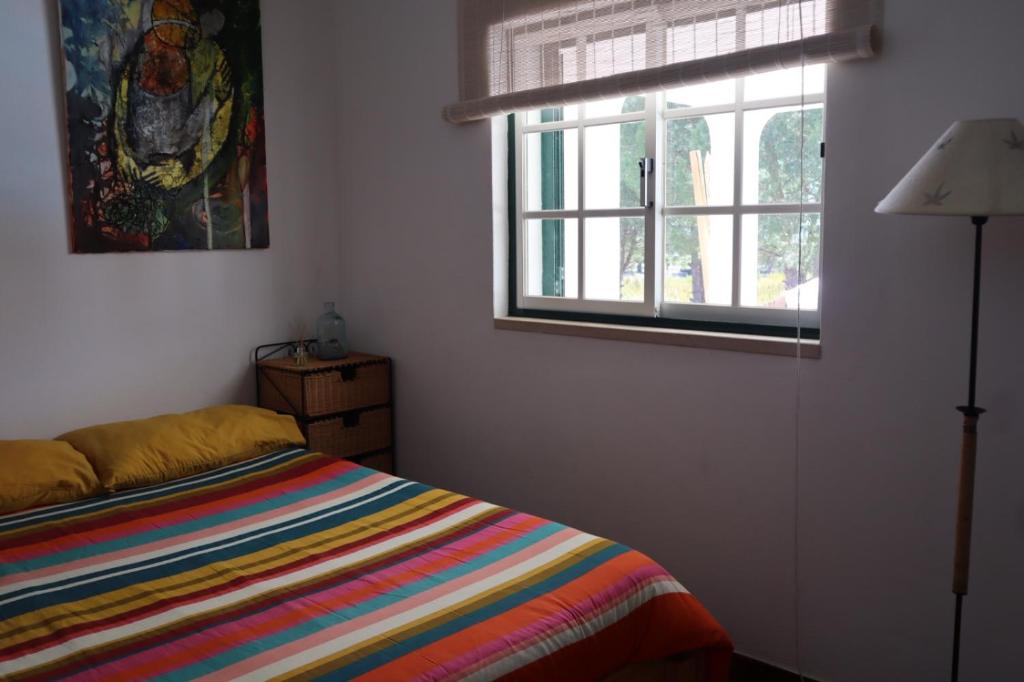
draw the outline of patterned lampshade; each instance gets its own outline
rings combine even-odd
[[[1024,127],[1019,120],[1007,118],[959,121],[953,124],[876,207],[876,212],[882,213],[972,216],[1024,215]]]

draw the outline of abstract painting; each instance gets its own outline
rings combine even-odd
[[[72,246],[75,252],[139,251],[266,248],[269,244],[268,202],[263,107],[262,66],[259,0],[59,0],[64,64],[69,155]]]

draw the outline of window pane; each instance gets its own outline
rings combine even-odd
[[[750,101],[794,96],[798,96],[802,93],[819,95],[824,92],[825,80],[825,64],[806,66],[774,71],[745,77],[744,82],[744,101]]]
[[[671,119],[667,122],[666,149],[666,200],[668,205],[681,206],[732,205],[734,193],[734,151],[735,113],[725,113],[700,117]]]
[[[576,219],[554,220],[531,219],[526,221],[525,243],[524,247],[526,271],[525,276],[526,280],[525,293],[529,296],[549,296],[571,298],[578,298],[578,228]]]
[[[774,108],[748,111],[744,115],[743,202],[748,205],[786,203],[800,203],[801,158],[803,159],[803,203],[817,203],[821,201],[822,163],[820,156],[820,143],[822,139],[823,110],[821,104],[805,107],[803,118],[799,107]],[[803,131],[803,153],[801,157],[801,131]]]
[[[622,114],[643,112],[646,104],[646,98],[641,95],[637,96],[620,97],[586,103],[585,108],[585,118],[595,118]]]
[[[585,221],[585,295],[587,299],[638,301],[644,300],[644,280],[645,230],[643,217],[628,217],[624,218],[590,218]]]
[[[639,162],[645,155],[645,123],[639,122],[592,126],[586,128],[585,208],[590,209],[630,207],[640,207],[640,195]]]
[[[565,121],[576,120],[578,116],[578,105],[568,105],[570,106],[532,110],[527,113],[527,124],[535,124],[552,122],[557,121]]]
[[[742,225],[741,284],[741,305],[774,308],[813,310],[818,309],[820,274],[821,213],[805,213],[803,221],[803,230],[799,229],[799,214],[776,214],[744,215]]]
[[[675,303],[707,303],[719,305],[730,305],[732,301],[733,221],[731,215],[713,215],[709,216],[668,216],[665,222],[665,268],[663,290],[664,301]]]
[[[701,107],[735,103],[736,86],[734,79],[727,79],[713,82],[673,89],[666,91],[666,105],[668,109]]]
[[[576,209],[578,204],[578,132],[575,128],[567,130],[524,134],[524,151],[526,162],[526,210],[539,210]]]

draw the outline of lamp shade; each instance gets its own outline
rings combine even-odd
[[[1024,126],[1016,118],[958,121],[948,129],[876,207],[878,213],[969,216],[1024,215]]]

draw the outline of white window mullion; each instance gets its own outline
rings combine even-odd
[[[585,209],[585,197],[586,177],[585,173],[586,157],[586,127],[584,123],[586,112],[586,104],[580,104],[579,108],[577,125],[578,131],[577,139],[578,149],[578,176],[577,189],[578,193],[577,208],[577,270],[578,274],[577,297],[581,301],[586,298],[585,286],[586,264],[585,254],[586,238]]]
[[[808,212],[820,212],[822,205],[817,203],[806,203],[804,204],[772,204],[732,206],[682,206],[664,207],[662,210],[665,215],[730,215],[737,212],[741,214],[748,214],[752,213],[761,214],[796,213],[801,211]],[[529,212],[528,217],[533,213]]]
[[[744,94],[744,80],[741,76],[736,81],[736,101],[734,137],[734,184],[733,215],[732,294],[732,307],[739,307],[741,298],[742,274],[741,270],[742,256],[742,216],[739,208],[742,204],[743,190],[743,156],[744,142],[743,137],[744,121],[743,110]]]
[[[583,313],[632,316],[643,317],[647,315],[647,307],[645,303],[637,301],[623,301],[598,299],[590,300],[577,300],[560,297],[536,296],[525,296],[524,302],[530,309]]]
[[[524,307],[524,298],[529,276],[526,266],[527,260],[524,251],[526,245],[523,209],[527,202],[524,192],[524,169],[528,167],[523,155],[527,146],[523,144],[523,114],[515,114],[513,118],[515,130],[515,162],[514,166],[516,199],[516,289],[515,293],[518,307]]]
[[[666,303],[662,307],[662,317],[676,319],[688,319],[715,322],[796,326],[798,317],[802,326],[817,326],[820,321],[819,311],[804,309],[799,312],[795,309],[764,308],[758,307],[737,307],[726,305],[694,304]]]
[[[643,217],[644,213],[639,207],[625,208],[589,209],[584,211],[585,215],[589,217],[607,218],[618,217]],[[524,211],[523,216],[527,219],[574,219],[580,217],[580,212],[577,208],[572,210],[542,210]]]
[[[808,106],[814,104],[823,104],[824,98],[820,95],[807,95],[802,100],[800,96],[790,96],[756,101],[742,105],[736,104],[724,104],[668,109],[663,112],[663,116],[667,119],[684,118],[693,118],[722,113],[731,113],[741,106],[748,110],[754,110],[770,108],[791,107],[798,107],[803,104]],[[550,124],[533,124],[528,131],[544,126]]]
[[[653,194],[653,205],[649,208],[645,208],[645,300],[653,317],[658,315],[663,296],[664,258],[664,237],[662,211],[664,204],[664,166],[662,162],[664,153],[664,132],[660,113],[664,104],[664,93],[657,93],[646,97],[646,154],[653,159],[653,180],[647,184]]]
[[[644,120],[643,114],[634,112],[629,114],[610,114],[607,116],[596,116],[587,120],[587,125],[592,126],[602,126],[611,123],[630,123]],[[549,121],[546,123],[531,123],[523,127],[523,132],[548,132],[552,130],[566,130],[577,127],[580,121],[573,121]]]
[[[602,125],[618,123],[626,123],[644,120],[644,115],[636,113],[627,113],[625,114],[617,114],[591,118],[587,119],[587,125]],[[556,121],[541,123],[527,124],[523,129],[524,133],[539,132],[545,132],[570,129],[578,125],[578,121],[575,122],[571,121]]]

